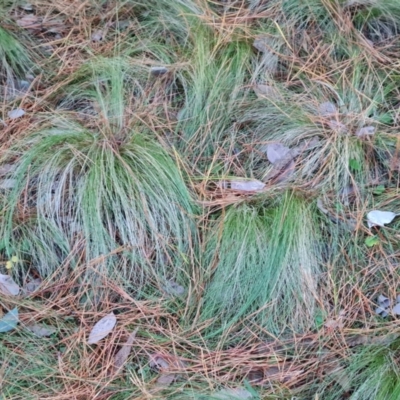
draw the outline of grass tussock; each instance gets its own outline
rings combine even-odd
[[[321,277],[321,264],[319,260],[321,253],[320,235],[318,231],[318,221],[314,220],[308,203],[287,192],[277,199],[251,204],[243,203],[232,207],[215,222],[208,245],[207,254],[210,259],[207,264],[212,266],[210,282],[205,292],[203,308],[204,318],[212,319],[215,314],[222,316],[218,323],[225,329],[247,316],[256,323],[275,333],[281,332],[287,328],[296,331],[310,329],[315,323],[315,315],[318,283]],[[315,243],[309,244],[310,236],[314,239]]]

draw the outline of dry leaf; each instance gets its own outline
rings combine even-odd
[[[95,324],[90,333],[88,340],[88,344],[95,344],[108,335],[112,331],[115,326],[117,321],[116,317],[112,311],[111,313],[107,315],[101,319]]]
[[[150,367],[159,371],[161,370],[161,374],[156,382],[158,386],[167,386],[180,377],[180,374],[172,373],[167,372],[169,371],[171,364],[163,356],[155,354],[150,356],[150,364],[149,362]],[[176,359],[171,356],[171,359],[173,359],[172,365],[177,368],[181,368],[185,367],[185,363],[178,359]]]
[[[381,307],[377,307],[375,310],[375,313],[385,318],[386,317],[389,315],[387,309]]]
[[[296,148],[292,150],[280,143],[272,143],[264,147],[268,160],[273,164],[273,168],[266,175],[263,180],[276,180],[276,183],[280,183],[285,181],[294,173],[296,164],[295,165],[294,158],[300,154],[301,150],[300,148]]]
[[[173,373],[167,374],[169,373],[164,373],[160,375],[156,382],[157,386],[167,387],[168,386],[174,382],[178,377],[178,375]]]
[[[131,21],[127,19],[125,20],[119,20],[114,22],[111,26],[119,30],[123,30],[129,27],[131,23]]]
[[[262,182],[258,180],[232,180],[230,181],[222,181],[217,184],[217,186],[223,189],[228,189],[246,192],[252,192],[259,191],[265,188],[266,185]]]
[[[333,103],[329,102],[324,102],[319,105],[318,112],[321,116],[329,116],[337,113],[337,111],[336,107]]]
[[[279,91],[275,88],[271,86],[264,84],[258,84],[254,86],[254,91],[259,98],[264,98],[266,97],[278,100],[280,99],[280,95]]]
[[[392,312],[396,315],[400,315],[400,305],[399,303],[397,304],[393,307]]]
[[[269,161],[273,164],[275,164],[285,159],[289,156],[291,156],[289,148],[281,143],[273,143],[266,146],[265,145],[266,154]]]
[[[0,166],[0,176],[3,176],[9,173],[14,171],[16,168],[15,164],[2,164],[4,165]]]
[[[334,120],[329,120],[327,124],[333,130],[338,132],[339,133],[346,133],[347,131],[347,126],[342,123],[338,121]]]
[[[149,364],[151,368],[154,368],[158,370],[161,369],[167,370],[169,368],[169,364],[162,356],[158,355],[151,355],[150,358],[150,362]]]
[[[213,400],[214,399],[227,400],[241,400],[252,399],[253,395],[247,390],[243,388],[225,388],[227,389],[223,389],[216,393],[212,395]]]
[[[272,54],[268,45],[269,44],[269,40],[267,37],[263,36],[259,36],[254,40],[253,45],[253,47],[257,49],[259,51],[263,53],[270,53]]]
[[[114,360],[114,372],[117,372],[124,364],[128,358],[131,351],[134,340],[135,339],[138,328],[136,328],[129,336],[126,342],[116,354],[115,353]]]
[[[288,159],[284,159],[274,165],[272,169],[264,176],[263,180],[266,181],[273,180],[277,183],[281,183],[286,181],[292,176],[295,171],[296,162],[288,155]]]
[[[328,365],[325,371],[326,375],[331,377],[332,378],[341,386],[344,391],[349,391],[351,387],[351,381],[344,367],[341,365],[340,361],[341,360],[336,357],[337,358]]]
[[[334,329],[338,328],[341,329],[345,326],[344,325],[340,317],[336,319],[330,319],[325,322],[324,326],[329,329]]]
[[[233,190],[246,191],[258,191],[263,189],[266,185],[262,182],[257,180],[252,180],[242,181],[236,180],[238,181],[231,181],[231,189]]]
[[[26,326],[26,329],[30,331],[39,337],[46,337],[50,336],[56,332],[57,330],[58,329],[42,324],[34,324],[32,325]]]
[[[36,278],[27,283],[24,287],[25,291],[28,293],[32,293],[36,291],[40,286],[42,282],[43,281],[39,278]]]
[[[1,292],[6,295],[16,296],[18,295],[20,291],[20,287],[14,281],[11,276],[7,275],[0,274],[0,292]]]
[[[256,369],[252,370],[248,373],[247,378],[249,382],[255,384],[260,383],[262,382],[264,378],[264,374],[263,370],[254,370]]]
[[[19,108],[15,109],[14,109],[8,112],[8,117],[11,119],[16,119],[22,117],[25,113],[25,111],[23,109]]]
[[[379,295],[377,301],[380,306],[385,308],[389,307],[391,302],[390,301],[387,297],[383,295]]]
[[[2,333],[10,331],[16,328],[17,325],[19,321],[19,317],[18,308],[15,307],[15,308],[4,315],[0,320],[0,333]]]
[[[370,211],[367,215],[367,223],[369,228],[373,227],[374,226],[379,226],[383,227],[387,224],[391,223],[393,220],[398,214],[388,211],[372,210],[374,211]]]
[[[104,35],[104,31],[99,29],[92,34],[91,39],[94,42],[98,42],[103,40]]]
[[[383,295],[379,295],[377,299],[378,306],[375,310],[376,313],[384,318],[388,316],[390,311],[389,309],[391,304],[391,302],[387,297]]]
[[[169,295],[176,296],[181,296],[185,294],[185,288],[174,281],[172,280],[167,281],[167,282],[163,288]]]
[[[350,198],[354,196],[356,192],[356,191],[353,185],[347,185],[347,186],[340,190],[339,195],[340,195],[340,199],[343,203],[344,205],[348,206],[350,203]]]
[[[168,71],[169,70],[165,67],[161,67],[163,66],[159,67],[151,67],[150,72],[152,75],[157,76],[163,75],[167,73]]]
[[[371,136],[373,136],[375,133],[375,127],[371,126],[367,126],[362,128],[358,130],[357,129],[356,136],[360,137]]]
[[[39,18],[36,16],[32,14],[28,14],[30,15],[26,15],[20,19],[16,20],[17,25],[24,28],[28,28],[33,27],[39,22]]]

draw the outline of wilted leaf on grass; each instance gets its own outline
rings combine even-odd
[[[42,283],[42,280],[39,278],[35,278],[26,284],[23,289],[29,294],[34,292],[39,288]]]
[[[370,228],[374,226],[379,226],[383,227],[387,224],[391,223],[393,220],[398,214],[388,211],[372,210],[374,211],[370,211],[367,215],[367,219],[368,227]]]
[[[397,304],[393,307],[392,312],[396,315],[400,315],[400,303]]]
[[[162,67],[151,67],[150,72],[153,76],[158,76],[166,74],[168,71],[169,70],[165,67],[161,66]]]
[[[100,30],[97,30],[92,34],[91,39],[94,42],[98,42],[103,40],[104,36],[104,31],[99,29]]]
[[[179,368],[184,368],[185,364],[184,362],[171,356],[172,362],[166,360],[163,356],[155,354],[150,356],[150,364],[149,362],[150,367],[156,370],[161,372],[161,374],[157,380],[157,386],[169,386],[173,382],[180,377],[180,374],[168,372],[172,367]]]
[[[346,133],[347,131],[347,127],[341,122],[334,120],[329,120],[327,124],[333,130],[338,132],[339,133]]]
[[[164,286],[163,288],[167,294],[171,295],[172,296],[182,296],[185,292],[185,288],[174,281],[172,280],[168,280]]]
[[[246,180],[241,181],[231,181],[231,189],[235,190],[244,191],[257,191],[261,190],[266,186],[263,182],[256,180]]]
[[[149,364],[151,368],[158,370],[163,369],[165,370],[169,368],[169,364],[162,356],[158,355],[151,355],[150,358],[150,362]]]
[[[178,375],[174,373],[162,373],[159,377],[156,382],[157,386],[166,387],[173,383],[178,377]]]
[[[227,389],[223,389],[216,393],[212,395],[213,400],[214,399],[225,400],[243,400],[250,399],[254,398],[252,394],[247,390],[243,388],[225,388]]]
[[[15,164],[2,164],[4,165],[0,166],[0,176],[3,176],[9,173],[14,171],[16,168]]]
[[[357,129],[356,136],[358,137],[373,136],[375,133],[375,127],[371,126],[368,126],[361,128],[358,130]]]
[[[335,329],[337,328],[342,329],[344,325],[343,324],[340,320],[330,319],[325,322],[324,326],[329,329]]]
[[[281,96],[278,90],[272,86],[264,84],[258,84],[254,86],[254,91],[259,98],[265,98],[265,97],[276,100],[279,100]]]
[[[281,143],[272,143],[262,147],[266,154],[268,159],[273,166],[272,170],[269,171],[263,179],[265,181],[270,180],[274,180],[278,183],[284,182],[295,172],[295,168],[296,164],[294,160],[302,151],[301,147],[299,146],[291,150],[286,146]]]
[[[233,180],[229,181],[222,181],[217,185],[223,189],[228,189],[246,192],[253,192],[263,190],[266,185],[262,182],[258,180]]]
[[[15,282],[12,278],[11,276],[7,275],[0,274],[0,292],[6,295],[9,295],[14,296],[18,295],[20,291],[20,287]]]
[[[39,23],[39,18],[36,16],[32,14],[28,14],[30,15],[26,15],[20,19],[16,20],[17,25],[23,28],[28,28],[33,27],[37,24]]]
[[[16,119],[22,117],[25,113],[25,111],[23,109],[19,108],[15,109],[14,109],[8,112],[8,117],[11,119]]]
[[[281,143],[271,143],[266,146],[266,154],[269,161],[273,164],[275,164],[286,158],[290,155],[290,149],[286,146]]]
[[[48,326],[44,324],[32,324],[34,325],[30,325],[26,326],[26,329],[35,334],[36,336],[41,337],[46,337],[50,336],[56,332],[57,330],[56,328]]]
[[[124,20],[120,20],[113,22],[111,26],[120,31],[126,29],[130,26],[132,22],[130,20],[126,19]]]
[[[107,315],[101,319],[95,324],[90,333],[88,340],[88,344],[94,344],[98,342],[105,337],[112,331],[115,326],[117,321],[116,317],[112,311],[111,313]]]
[[[390,306],[391,302],[390,301],[387,297],[383,295],[379,295],[377,301],[379,305],[386,308]]]
[[[389,309],[391,305],[391,301],[385,296],[383,295],[379,295],[377,299],[378,306],[375,310],[375,312],[379,315],[383,317],[387,317],[389,313],[390,310]]]
[[[320,104],[318,108],[318,113],[322,116],[327,116],[338,113],[337,112],[337,109],[335,105],[333,103],[329,102],[324,102]]]
[[[18,310],[19,309],[15,308],[14,309],[10,311],[6,314],[0,320],[0,333],[2,333],[10,331],[16,328],[17,325],[19,321]]]
[[[280,161],[275,164],[273,164],[273,168],[267,172],[267,173],[263,178],[264,181],[272,180],[276,183],[281,183],[286,181],[292,176],[295,171],[296,164],[291,155],[290,154],[287,158]]]
[[[324,324],[325,327],[329,329],[337,329],[335,328],[341,329],[344,327],[343,318],[345,314],[344,310],[343,312],[342,310],[337,317],[328,319]]]
[[[325,370],[325,372],[326,376],[330,376],[332,378],[341,386],[344,391],[349,391],[351,387],[351,380],[347,372],[347,371],[342,364],[341,359],[337,357],[335,357],[335,359],[331,361]]]
[[[263,53],[268,53],[270,52],[268,44],[268,38],[266,37],[260,36],[256,38],[253,43],[253,47],[257,49],[259,51]]]
[[[248,381],[251,383],[260,383],[263,381],[264,377],[264,371],[260,369],[254,369],[250,371],[247,377]]]
[[[138,328],[136,328],[129,336],[125,344],[123,344],[120,350],[115,354],[114,359],[114,372],[118,371],[124,364],[128,358],[131,351],[134,340],[135,339]]]

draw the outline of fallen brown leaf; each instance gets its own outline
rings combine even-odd
[[[113,373],[117,373],[124,364],[128,358],[131,351],[134,340],[135,339],[138,328],[136,328],[129,336],[127,340],[120,350],[115,354],[114,358]]]

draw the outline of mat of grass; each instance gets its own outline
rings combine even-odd
[[[257,0],[233,0],[212,2],[204,0],[108,1],[33,0],[0,3],[0,148],[0,331],[0,399],[12,399],[344,399],[394,399],[399,398],[398,323],[397,293],[400,282],[398,270],[399,217],[383,226],[367,226],[367,214],[374,209],[399,214],[399,70],[400,8],[397,1]],[[100,319],[113,312],[118,324],[98,343],[88,344],[89,332]],[[18,324],[5,329],[3,317],[11,310],[18,310]],[[52,329],[48,336],[31,332],[34,324]],[[271,145],[286,153],[278,160],[271,156]],[[15,281],[13,296],[5,286]],[[259,189],[247,190],[252,181]]]

